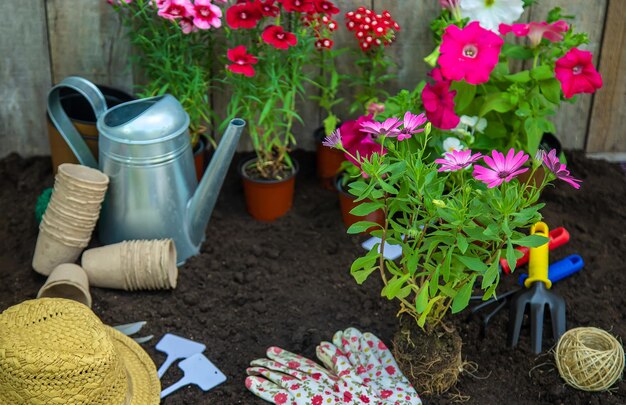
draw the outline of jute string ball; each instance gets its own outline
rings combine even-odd
[[[592,327],[580,327],[568,331],[560,338],[555,351],[555,361],[561,377],[572,387],[586,391],[603,391],[609,389],[617,380],[621,378],[625,362],[623,346],[616,338],[604,330]]]

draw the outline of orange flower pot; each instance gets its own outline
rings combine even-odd
[[[257,220],[267,222],[271,222],[281,217],[287,213],[292,206],[295,186],[295,178],[298,171],[298,166],[297,161],[293,160],[294,166],[290,176],[282,180],[276,180],[256,179],[249,176],[247,169],[256,161],[256,157],[243,162],[239,167],[239,171],[243,181],[244,192],[247,210],[251,216]]]
[[[353,224],[360,221],[369,221],[374,222],[384,227],[385,222],[384,211],[379,209],[365,216],[357,216],[349,212],[363,202],[367,202],[370,200],[355,202],[356,197],[352,195],[342,188],[340,176],[336,176],[335,181],[336,188],[338,192],[341,211],[344,224],[348,228]],[[362,233],[368,233],[374,229],[373,227]]]
[[[321,142],[317,142],[317,151],[316,155],[317,159],[317,174],[322,186],[326,189],[335,191],[334,179],[338,172],[342,163],[346,160],[343,153],[339,150],[325,146]]]

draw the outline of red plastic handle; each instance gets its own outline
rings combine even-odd
[[[570,235],[568,231],[563,227],[558,227],[549,232],[549,250],[555,249],[567,243],[570,239]],[[517,260],[516,267],[520,266],[527,263],[529,259],[529,247],[517,247],[516,250],[523,252],[523,256]],[[500,262],[501,266],[504,272],[508,275],[511,272],[506,259],[501,257]]]

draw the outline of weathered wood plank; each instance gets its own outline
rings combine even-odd
[[[45,122],[47,92],[51,85],[51,81],[46,24],[46,17],[44,0],[22,0],[18,6],[15,2],[0,1],[0,14],[5,16],[0,29],[0,95],[0,159],[13,151],[25,156],[48,154],[49,148]]]
[[[539,21],[544,20],[549,10],[555,7],[561,7],[564,15],[572,15],[576,18],[571,22],[577,32],[588,32],[590,43],[583,48],[590,51],[594,54],[594,63],[597,64],[602,36],[607,0],[551,0],[537,3],[532,6],[531,13],[531,21]],[[564,148],[571,149],[584,149],[591,108],[591,94],[579,95],[575,104],[563,103],[554,119],[558,136]]]
[[[132,91],[133,79],[132,71],[128,59],[130,52],[130,44],[124,35],[124,28],[114,9],[105,1],[63,0],[47,0],[46,4],[48,15],[48,22],[53,78],[53,82],[57,83],[67,76],[72,75],[80,75],[96,83],[117,87],[127,91]]]
[[[603,77],[603,87],[594,95],[592,112],[587,142],[587,152],[626,152],[626,97],[626,24],[626,2],[622,0],[609,0],[606,23],[599,64],[599,70]]]

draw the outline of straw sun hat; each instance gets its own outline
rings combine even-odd
[[[159,404],[160,385],[155,366],[149,357],[136,342],[114,329],[103,324],[87,306],[71,300],[56,298],[42,298],[23,302],[8,309],[0,315],[0,405],[40,404],[139,405]]]

